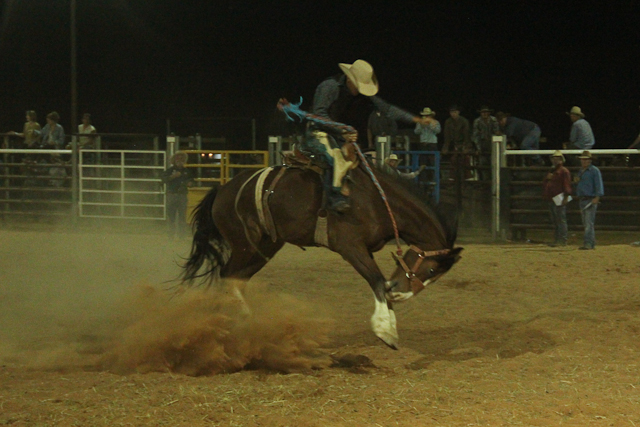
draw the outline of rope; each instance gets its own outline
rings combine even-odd
[[[282,98],[278,101],[277,108],[284,113],[289,121],[293,121],[295,120],[290,114],[297,116],[301,121],[305,120],[313,122],[329,128],[335,129],[341,133],[344,132],[356,132],[356,129],[349,125],[339,122],[333,121],[328,118],[309,113],[301,109],[300,106],[303,102],[301,97],[299,103],[295,104],[290,103],[287,99]]]
[[[386,207],[392,223],[397,247],[397,255],[401,257],[403,252],[399,240],[399,234],[397,224],[387,199],[386,195],[379,182],[375,176],[369,164],[360,149],[357,143],[353,143],[353,147],[354,146],[360,158],[362,163],[369,174],[374,184],[378,190],[384,203]]]
[[[332,121],[324,117],[312,114],[305,111],[300,108],[302,101],[302,96],[299,103],[295,104],[291,104],[288,100],[281,98],[278,102],[277,106],[279,110],[283,112],[289,121],[294,121],[294,119],[290,114],[297,116],[302,121],[307,120],[341,132],[356,132],[354,127],[338,122]],[[357,143],[354,142],[353,144],[361,160],[369,174],[374,184],[378,190],[385,204],[393,226],[397,249],[398,256],[402,256],[402,251],[399,240],[399,234],[396,221],[390,207],[384,191],[379,183]]]

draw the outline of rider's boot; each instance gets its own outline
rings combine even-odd
[[[333,183],[334,181],[334,168],[330,168],[325,171],[324,185],[327,198],[328,209],[330,209],[340,213],[344,213],[348,211],[351,207],[348,199],[341,191],[341,187],[334,187]]]

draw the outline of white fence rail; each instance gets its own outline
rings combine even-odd
[[[79,197],[78,204],[80,217],[162,220],[166,218],[166,211],[165,206],[166,198],[163,184],[160,176],[165,167],[165,151],[136,150],[80,150],[79,155]]]

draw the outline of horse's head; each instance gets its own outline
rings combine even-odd
[[[387,299],[393,302],[397,302],[406,300],[423,290],[427,285],[435,282],[451,268],[461,257],[460,253],[463,249],[462,247],[432,251],[423,251],[412,245],[407,253],[402,257],[393,254],[397,264],[397,268],[387,283]]]

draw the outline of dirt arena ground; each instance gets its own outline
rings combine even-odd
[[[252,281],[247,296],[254,313],[248,317],[237,314],[237,303],[224,291],[190,291],[177,296],[165,290],[179,271],[176,264],[188,249],[189,241],[170,242],[160,233],[125,234],[116,230],[47,232],[8,228],[0,230],[0,425],[25,426],[546,426],[640,426],[640,248],[629,246],[633,236],[599,247],[594,251],[577,251],[577,244],[564,248],[550,248],[541,244],[480,244],[462,239],[463,258],[448,275],[412,300],[396,306],[401,349],[390,350],[369,331],[374,298],[366,283],[339,256],[323,249],[287,246]],[[388,249],[376,255],[384,271],[393,269]]]

